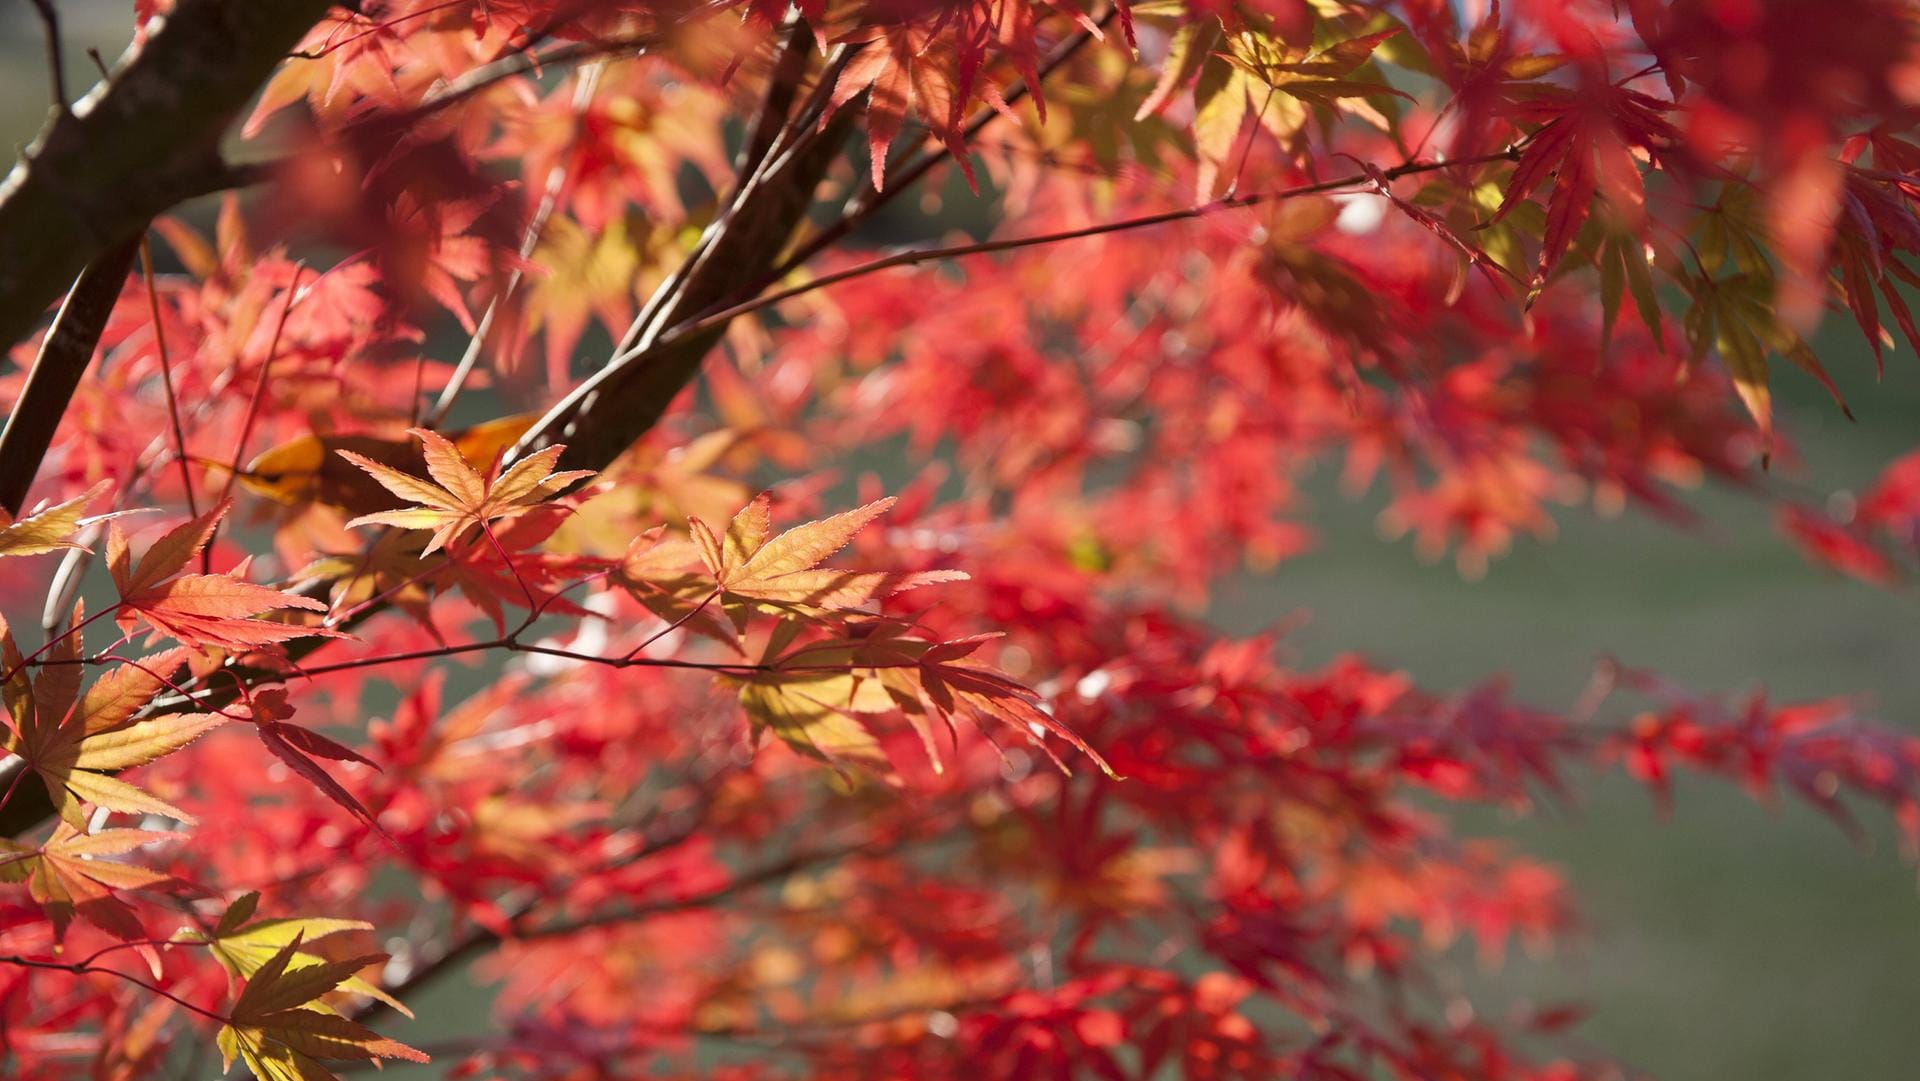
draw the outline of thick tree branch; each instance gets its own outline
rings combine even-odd
[[[219,158],[218,141],[230,118],[246,103],[288,51],[328,8],[329,0],[182,0],[114,74],[68,111],[58,112],[0,186],[0,349],[22,340],[86,265],[167,208],[203,190],[228,171]]]
[[[850,234],[901,193],[908,190],[952,155],[951,145],[944,141],[935,141],[919,158],[886,169],[891,181],[885,191],[875,190],[868,175],[862,172],[863,185],[835,221],[807,238],[759,283],[759,288],[767,288]],[[1118,12],[1112,7],[1089,29],[1083,29],[1059,45],[1035,72],[1042,82],[1095,39],[1097,29],[1104,29]],[[984,105],[963,129],[963,138],[970,141],[1003,114],[1001,109]],[[1038,90],[1023,79],[1003,94],[1003,103],[1010,108]]]
[[[666,328],[737,296],[766,274],[801,222],[833,156],[842,150],[854,113],[844,108],[819,130],[802,137],[788,151],[774,150],[778,160],[769,164],[743,193],[728,221],[712,237],[670,301],[661,310],[655,325]],[[603,469],[649,430],[693,376],[725,328],[716,323],[699,334],[679,336],[672,344],[605,367],[550,410],[514,450],[516,457],[557,441],[568,444],[560,469]]]
[[[24,386],[0,436],[0,503],[10,515],[18,515],[72,396],[84,376],[140,245],[139,232],[97,256],[74,284],[41,345]]]
[[[735,164],[738,175],[744,179],[751,176],[774,146],[789,117],[807,70],[815,39],[807,24],[796,15],[791,17],[785,30],[785,40],[776,59],[760,106],[755,115],[752,126],[738,153]]]
[[[771,175],[752,178],[716,240],[699,251],[685,281],[668,282],[673,293],[659,309],[642,312],[646,326],[624,336],[619,351],[604,368],[547,413],[515,449],[514,457],[555,441],[568,444],[565,468],[604,468],[651,427],[696,373],[703,358],[724,332],[728,319],[718,315],[753,303],[752,298],[797,265],[847,235],[881,205],[922,179],[950,154],[945,144],[933,148],[899,175],[886,192],[856,199],[845,215],[782,260],[832,154],[837,151],[854,109],[848,106],[827,122],[826,130],[806,135]],[[1094,38],[1091,31],[1080,31],[1051,54],[1039,74],[1044,80]],[[1000,114],[985,109],[966,126],[969,135],[976,134]],[[1006,95],[1010,104],[1038,89],[1022,83]],[[831,71],[821,77],[816,94],[832,86]],[[763,115],[752,140],[765,139]],[[1105,25],[1117,10],[1111,8],[1097,25]],[[799,119],[807,122],[810,109],[802,107]]]

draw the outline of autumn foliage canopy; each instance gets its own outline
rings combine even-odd
[[[136,0],[132,48],[82,97],[82,69],[49,65],[58,104],[0,191],[0,399],[13,403],[0,448],[0,692],[0,1073],[26,1079],[240,1076],[316,1081],[381,1060],[427,1061],[460,1077],[1587,1081],[1624,1073],[1566,1031],[1571,1013],[1449,1009],[1429,975],[1463,939],[1488,956],[1565,932],[1575,907],[1554,872],[1507,846],[1456,834],[1448,807],[1568,799],[1596,769],[1623,769],[1660,795],[1682,770],[1808,801],[1842,821],[1871,806],[1920,844],[1920,741],[1862,718],[1849,701],[1727,700],[1610,664],[1571,713],[1518,702],[1497,682],[1443,696],[1356,655],[1310,670],[1289,661],[1282,632],[1226,639],[1203,616],[1223,576],[1275,566],[1314,543],[1302,488],[1315,473],[1387,499],[1381,525],[1472,575],[1579,503],[1688,520],[1687,488],[1714,479],[1776,502],[1784,533],[1839,571],[1893,585],[1920,554],[1920,457],[1899,462],[1842,517],[1764,481],[1793,451],[1773,424],[1770,385],[1829,376],[1810,339],[1823,318],[1854,326],[1890,364],[1920,341],[1906,291],[1920,279],[1920,16],[1898,0],[795,0]],[[418,1048],[394,1038],[409,992],[448,978],[493,986],[498,1016],[484,1037]]]

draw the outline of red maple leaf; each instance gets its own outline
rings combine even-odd
[[[291,609],[326,611],[324,602],[243,580],[235,574],[181,574],[203,549],[232,504],[224,502],[207,513],[167,532],[150,546],[137,563],[132,562],[126,538],[116,522],[110,528],[107,552],[109,569],[120,594],[117,620],[128,633],[142,620],[157,633],[197,648],[247,651],[310,635],[339,636],[324,629],[258,619],[264,614]]]
[[[1543,281],[1585,223],[1595,193],[1604,196],[1616,213],[1631,222],[1642,216],[1646,194],[1636,151],[1659,161],[1672,150],[1680,135],[1664,115],[1673,105],[1592,75],[1577,88],[1532,84],[1516,89],[1517,98],[1506,112],[1517,121],[1538,123],[1509,179],[1502,205],[1492,220],[1498,222],[1543,184],[1552,181],[1535,282]]]

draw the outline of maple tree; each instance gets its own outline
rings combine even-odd
[[[0,188],[0,340],[11,348],[0,456],[0,562],[39,621],[0,622],[0,1061],[11,1078],[195,1076],[216,1051],[229,1070],[303,1081],[391,1058],[487,1077],[1134,1077],[1573,1081],[1617,1075],[1552,1009],[1502,1021],[1447,1009],[1427,977],[1454,940],[1550,942],[1575,910],[1557,874],[1513,848],[1455,833],[1446,806],[1566,798],[1585,768],[1621,768],[1662,798],[1679,770],[1793,794],[1851,826],[1852,804],[1878,803],[1920,848],[1920,740],[1862,717],[1848,700],[1732,702],[1613,664],[1573,712],[1518,702],[1498,683],[1444,696],[1356,656],[1301,671],[1264,636],[1225,638],[1199,615],[1224,574],[1280,563],[1312,542],[1300,484],[1316,466],[1388,494],[1382,524],[1473,574],[1573,501],[1688,518],[1686,487],[1711,476],[1775,501],[1783,532],[1825,565],[1890,586],[1920,557],[1920,455],[1900,460],[1842,516],[1754,480],[1787,450],[1769,394],[1780,363],[1840,394],[1808,338],[1830,309],[1884,350],[1920,341],[1904,288],[1920,285],[1920,15],[1896,0],[1547,2],[1085,0],[135,0],[132,48],[76,101],[59,51],[59,0],[35,0],[50,37],[51,119]],[[498,984],[499,1023],[483,1038],[420,1050],[380,1033],[406,995],[469,966]],[[960,203],[986,238],[945,237]]]

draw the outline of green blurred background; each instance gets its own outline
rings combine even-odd
[[[1869,844],[1856,848],[1831,822],[1796,803],[1766,810],[1726,783],[1679,783],[1672,818],[1661,822],[1641,787],[1615,775],[1583,787],[1581,805],[1568,814],[1548,806],[1526,820],[1488,813],[1467,816],[1468,827],[1505,836],[1566,872],[1589,925],[1579,940],[1548,959],[1520,959],[1468,983],[1592,1005],[1582,1037],[1667,1081],[1910,1081],[1920,1075],[1920,906],[1913,867],[1901,861],[1895,830],[1869,810]],[[1478,582],[1463,581],[1450,565],[1421,566],[1407,544],[1386,545],[1372,528],[1376,500],[1354,505],[1327,493],[1317,504],[1322,546],[1245,590],[1222,590],[1218,616],[1225,627],[1251,629],[1296,606],[1312,617],[1288,642],[1309,663],[1352,649],[1405,668],[1430,688],[1463,688],[1503,671],[1528,701],[1564,708],[1580,694],[1601,654],[1658,671],[1693,690],[1747,691],[1764,685],[1778,700],[1852,694],[1888,723],[1920,729],[1920,608],[1911,592],[1886,593],[1812,568],[1773,531],[1769,510],[1750,495],[1707,490],[1690,500],[1711,525],[1685,533],[1636,515],[1603,521],[1584,511],[1562,515],[1560,537],[1550,544],[1521,544]],[[1865,347],[1836,327],[1822,344],[1861,421],[1851,425],[1798,373],[1779,374],[1787,428],[1801,443],[1808,462],[1782,481],[1821,492],[1865,486],[1891,456],[1920,445],[1920,366],[1911,354],[1893,354],[1886,382],[1875,387]]]
[[[1584,907],[1586,932],[1550,958],[1512,957],[1498,973],[1466,973],[1465,989],[1588,1003],[1594,1014],[1578,1033],[1598,1047],[1667,1081],[1912,1081],[1920,1076],[1920,893],[1885,821],[1867,813],[1872,843],[1858,849],[1829,823],[1797,805],[1765,810],[1724,784],[1680,783],[1673,818],[1662,823],[1636,785],[1611,777],[1585,786],[1580,807],[1516,819],[1487,812],[1468,816],[1469,829],[1503,835],[1564,869]],[[1602,654],[1655,669],[1696,690],[1746,690],[1763,684],[1782,699],[1855,693],[1886,721],[1920,729],[1920,608],[1911,592],[1883,592],[1810,567],[1774,533],[1766,506],[1747,494],[1708,490],[1691,499],[1710,525],[1685,533],[1633,514],[1607,521],[1569,510],[1553,544],[1523,543],[1479,581],[1465,582],[1448,563],[1429,567],[1375,532],[1378,498],[1346,501],[1327,482],[1314,485],[1318,550],[1222,592],[1215,617],[1227,630],[1254,630],[1301,609],[1312,618],[1286,641],[1305,664],[1353,649],[1407,670],[1428,688],[1463,688],[1504,671],[1524,697],[1548,707],[1571,704]],[[1920,444],[1920,360],[1895,351],[1884,383],[1874,385],[1871,358],[1856,336],[1835,325],[1818,344],[1860,418],[1849,425],[1798,372],[1780,374],[1783,425],[1806,459],[1774,481],[1818,494],[1866,486],[1887,460]],[[0,0],[0,136],[12,154],[46,115],[44,46],[26,0]],[[61,0],[75,91],[91,82],[87,45],[115,56],[126,42],[130,0]],[[414,1000],[421,1020],[392,1034],[418,1044],[485,1029],[478,988],[450,984]]]

